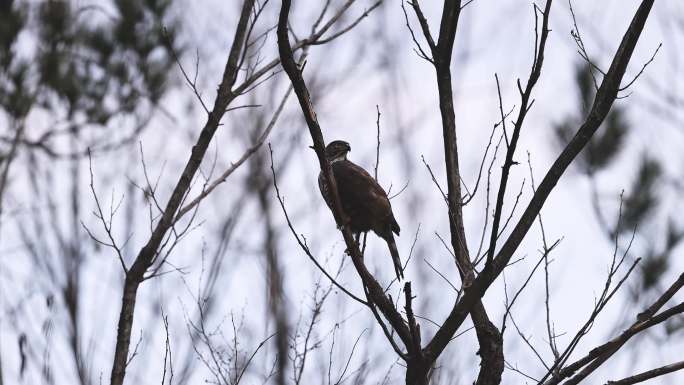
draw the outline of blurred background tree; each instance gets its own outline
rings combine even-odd
[[[80,384],[91,384],[95,379],[89,366],[92,361],[83,334],[91,315],[83,312],[84,268],[97,250],[81,226],[83,218],[87,154],[101,156],[138,140],[158,111],[163,111],[162,99],[178,81],[174,74],[175,56],[181,49],[177,36],[181,26],[171,13],[173,2],[166,0],[137,1],[124,0],[80,6],[76,2],[64,1],[29,2],[4,0],[0,4],[0,65],[0,107],[2,114],[3,175],[1,192],[8,191],[7,185],[14,180],[28,180],[30,184],[20,187],[29,190],[32,198],[29,204],[16,194],[0,194],[1,206],[32,213],[15,217],[19,236],[26,248],[33,282],[18,291],[3,285],[3,293],[16,293],[18,297],[6,298],[6,319],[14,323],[22,342],[20,378],[24,378],[38,362],[43,382],[52,383],[70,371],[62,361],[50,358],[50,350],[62,344],[53,339],[54,333],[64,338]],[[37,293],[45,299],[48,314],[45,318],[31,316],[32,299]],[[0,214],[0,224],[6,225],[8,217]],[[43,331],[36,335],[35,328]]]
[[[684,237],[684,229],[681,222],[671,208],[679,202],[668,201],[668,193],[672,193],[673,185],[667,180],[678,179],[677,175],[665,175],[663,164],[669,155],[636,140],[630,142],[630,135],[634,137],[634,131],[654,131],[656,127],[633,127],[625,107],[617,106],[610,111],[602,128],[592,139],[575,164],[576,178],[586,178],[590,187],[590,194],[585,199],[590,199],[597,220],[608,242],[635,237],[628,243],[637,245],[636,250],[629,253],[632,260],[638,255],[642,260],[639,266],[639,278],[630,282],[630,305],[639,308],[645,307],[665,289],[662,284],[665,277],[677,273],[678,265],[673,262],[676,257],[675,251]],[[556,141],[563,147],[570,140],[578,123],[589,112],[587,108],[595,96],[597,71],[593,65],[585,62],[577,66],[575,79],[578,90],[577,111],[555,126]],[[680,319],[669,320],[666,330],[670,333],[677,333],[684,325]],[[616,181],[607,176],[617,173],[626,176]],[[618,216],[609,214],[617,207]]]

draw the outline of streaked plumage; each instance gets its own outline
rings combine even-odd
[[[347,153],[351,150],[349,144],[343,141],[332,141],[326,148],[326,156],[331,165],[343,209],[348,218],[351,231],[357,235],[371,230],[386,241],[393,259],[395,272],[398,279],[403,278],[403,270],[393,234],[399,235],[400,228],[393,214],[390,202],[385,191],[369,173],[346,158]],[[319,187],[328,207],[332,210],[332,200],[321,171],[318,178]]]

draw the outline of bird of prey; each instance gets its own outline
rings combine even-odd
[[[385,191],[372,176],[362,168],[347,159],[347,153],[351,151],[349,143],[339,140],[329,142],[325,149],[325,155],[331,166],[343,210],[348,218],[351,231],[355,234],[357,242],[361,233],[371,230],[387,242],[393,261],[395,272],[398,280],[403,279],[403,269],[393,234],[399,235],[400,228],[393,214],[390,202]],[[333,201],[322,171],[317,179],[321,193],[328,207],[333,211]]]

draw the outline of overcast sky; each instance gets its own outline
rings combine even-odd
[[[455,300],[450,287],[426,267],[425,259],[453,278],[456,268],[434,233],[449,237],[445,206],[420,158],[424,156],[444,186],[442,138],[434,72],[431,66],[415,54],[399,2],[389,1],[332,46],[312,47],[304,74],[307,81],[326,83],[326,89],[313,95],[325,140],[344,139],[352,145],[351,159],[369,170],[374,166],[376,104],[382,112],[379,181],[394,193],[408,183],[405,191],[391,201],[402,232],[398,245],[403,258],[407,256],[419,224],[420,234],[405,278],[413,282],[418,312],[440,323]],[[495,72],[501,81],[504,111],[520,105],[515,79],[527,80],[534,48],[534,19],[530,2],[518,0],[475,0],[461,15],[452,66],[460,159],[465,184],[473,187],[492,126],[499,118]],[[600,178],[600,191],[607,215],[616,217],[620,190],[629,188],[638,159],[645,150],[661,156],[670,175],[681,180],[682,116],[671,119],[655,115],[643,106],[653,97],[653,83],[678,95],[684,79],[677,63],[684,45],[684,28],[673,23],[684,21],[684,5],[681,0],[657,1],[625,78],[632,79],[662,41],[663,47],[642,78],[633,85],[634,94],[615,103],[625,108],[634,127],[618,163]],[[562,238],[551,263],[552,316],[563,346],[586,320],[602,288],[612,254],[612,244],[602,235],[589,200],[588,181],[571,168],[560,182],[542,210],[546,235],[551,240]],[[505,207],[509,211],[524,178],[522,208],[531,196],[527,151],[538,183],[560,150],[553,139],[553,126],[576,110],[578,96],[573,71],[581,60],[569,31],[573,28],[567,1],[554,1],[547,52],[541,78],[533,94],[535,101],[524,128]],[[332,268],[343,258],[344,245],[315,184],[318,168],[296,100],[292,97],[271,138],[276,163],[292,150],[291,166],[277,178],[298,232],[305,235],[315,254]],[[170,274],[143,285],[133,334],[162,305],[171,318],[172,334],[181,341],[187,332],[184,317],[203,269],[197,250],[216,248],[216,230],[243,191],[240,183],[220,186],[197,212],[202,224],[175,251],[171,261],[189,272],[185,275]],[[258,221],[254,202],[247,204],[222,274],[217,322],[231,312],[243,313],[250,330],[245,339],[252,345],[267,334],[265,319],[264,258],[256,250],[263,238],[252,226]],[[237,1],[204,0],[200,2],[181,0],[178,9],[188,53],[182,61],[192,68],[196,49],[199,56],[199,80],[205,101],[213,101],[237,17]],[[190,144],[206,119],[189,90],[181,84],[164,102],[168,114],[159,114],[140,139],[147,166],[155,176],[163,171],[161,194],[167,197],[189,155]],[[115,335],[99,330],[114,330],[120,304],[121,273],[114,255],[104,250],[89,259],[82,285],[89,288],[83,300],[84,317],[97,312],[97,322],[84,322],[85,343],[96,358],[92,371],[108,377]],[[605,70],[639,2],[632,0],[573,1],[586,48],[597,64]],[[591,378],[597,383],[682,359],[682,333],[666,342],[661,332],[630,343],[636,353],[621,352],[618,358]],[[288,302],[296,313],[305,310],[317,272],[286,229],[284,219],[273,194],[274,219],[284,229],[279,238]],[[141,158],[138,145],[92,160],[99,186],[104,195],[126,192],[128,180],[142,180],[141,164],[122,160]],[[516,322],[547,359],[552,359],[545,338],[543,274],[535,276],[514,311]],[[210,148],[211,157],[217,156],[219,169],[238,158],[251,124],[247,111],[227,115]],[[347,352],[360,332],[371,325],[372,315],[337,293],[327,306],[321,331],[348,317],[339,349]],[[31,267],[17,246],[21,243],[10,221],[2,225],[2,251],[13,259],[0,260],[12,280],[2,284],[3,291],[42,290],[31,283]],[[609,338],[641,309],[628,308],[627,291],[607,308],[580,347],[580,353]],[[517,290],[540,256],[541,234],[535,226],[513,259],[525,258],[505,271],[508,290]],[[378,326],[371,326],[352,365],[367,358],[380,369],[373,373],[379,381],[394,360]],[[452,343],[449,354],[459,359],[447,361],[466,383],[478,372],[472,331]],[[506,330],[506,359],[536,375],[543,370],[533,353],[523,345],[514,330]],[[484,218],[485,197],[483,192],[465,209],[466,229],[470,251],[477,250]],[[0,321],[4,376],[17,379],[16,331]],[[288,85],[282,72],[259,90],[255,100],[271,112]],[[371,235],[367,262],[385,283],[391,276],[383,243]],[[307,32],[319,1],[298,0],[293,10],[293,26],[302,36]],[[501,277],[489,290],[484,300],[494,322],[500,325],[505,291]],[[137,367],[133,360],[130,383],[157,383],[162,364]],[[163,329],[145,330],[141,353],[162,357]],[[131,261],[149,232],[145,210],[138,211],[140,225],[129,247]],[[632,257],[660,242],[660,228],[654,226],[651,238],[636,238]],[[85,223],[96,228],[85,174],[82,203]],[[440,8],[436,1],[422,1],[433,31],[437,32]],[[356,293],[362,293],[356,274],[349,266],[340,279]],[[275,34],[269,38],[262,53],[267,60],[276,56]],[[673,193],[666,191],[668,211],[682,210]],[[675,254],[673,274],[684,269],[681,247]],[[40,294],[27,306],[44,318]],[[19,186],[11,192],[15,207],[25,205]],[[274,23],[279,1],[269,5],[267,26]],[[523,378],[506,370],[503,383],[522,383]],[[682,377],[675,374],[652,384],[678,384]],[[362,0],[350,13],[358,16],[371,2]],[[243,181],[250,169],[245,166],[232,177]],[[33,125],[46,125],[45,116],[31,116]],[[291,149],[284,143],[297,134],[299,145]],[[423,332],[431,336],[435,329],[423,321]],[[391,374],[398,380],[403,370],[395,366]],[[494,165],[493,180],[498,182],[500,165]],[[66,368],[56,378],[67,379],[71,372]],[[56,164],[57,173],[66,171],[65,164]],[[200,370],[194,380],[204,379]],[[248,97],[237,104],[251,103]]]

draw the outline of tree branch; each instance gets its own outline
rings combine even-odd
[[[426,40],[431,48],[437,81],[444,147],[445,163],[447,182],[447,192],[448,216],[450,228],[451,244],[464,288],[469,286],[475,276],[467,245],[463,221],[461,184],[456,133],[456,125],[450,69],[454,42],[461,9],[461,1],[444,1],[438,41],[435,45],[430,33],[427,22],[416,0],[411,3],[421,26]],[[472,309],[471,317],[474,323],[480,347],[479,351],[482,361],[477,381],[478,385],[499,383],[504,368],[503,343],[500,332],[490,320],[482,303],[478,301]],[[453,336],[453,332],[444,339],[445,344],[439,349],[428,346],[423,349],[424,362],[418,363],[424,372],[429,370]],[[438,329],[437,334],[444,331],[444,325]]]
[[[368,291],[369,297],[396,331],[401,339],[407,347],[412,343],[409,331],[401,315],[396,309],[393,303],[384,293],[382,288],[365,266],[358,245],[354,240],[345,217],[338,194],[337,187],[331,168],[324,154],[325,142],[305,83],[302,77],[302,72],[297,66],[293,58],[292,48],[288,38],[288,23],[289,11],[291,4],[291,0],[283,0],[279,18],[277,31],[280,60],[285,71],[290,79],[296,94],[303,114],[313,141],[313,146],[319,161],[319,165],[329,189],[333,204],[333,212],[336,222],[340,226],[347,248],[355,267]]]
[[[646,381],[650,379],[684,369],[684,361],[680,361],[675,363],[650,370],[619,380],[613,381],[608,381],[606,385],[629,385],[638,383]]]
[[[111,385],[122,385],[125,376],[137,291],[139,284],[143,281],[145,273],[152,263],[165,235],[174,222],[174,217],[188,191],[211,140],[228,105],[233,99],[235,95],[231,90],[237,78],[239,70],[237,64],[244,42],[248,22],[251,10],[254,4],[254,0],[245,0],[243,6],[221,82],[213,109],[209,115],[197,141],[193,147],[190,157],[180,178],[175,187],[162,216],[145,246],[141,248],[135,260],[126,274],[123,293],[121,310],[118,323],[116,346],[110,382]]]
[[[473,307],[482,297],[488,288],[500,274],[506,266],[526,235],[549,195],[570,164],[582,150],[602,123],[616,98],[619,85],[649,14],[654,0],[643,0],[622,39],[609,70],[604,78],[593,103],[590,112],[574,137],[558,157],[540,184],[537,190],[512,232],[491,264],[487,265],[470,286],[465,288],[463,297],[455,305],[441,328],[435,335],[426,348],[431,350],[432,354],[440,352],[446,347],[450,338],[464,321],[467,315]]]

